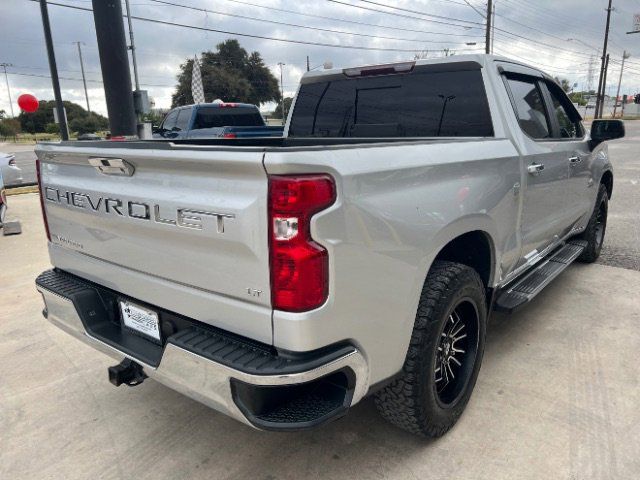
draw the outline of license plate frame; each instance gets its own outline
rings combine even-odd
[[[160,327],[160,316],[158,311],[150,309],[137,303],[121,298],[118,301],[123,327],[128,331],[134,334],[141,336],[158,344],[162,344],[162,337]]]

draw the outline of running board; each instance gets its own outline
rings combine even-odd
[[[501,312],[511,313],[529,302],[534,298],[550,283],[572,263],[576,260],[587,246],[587,242],[582,240],[574,240],[562,247],[514,283],[499,293],[494,304],[494,310]]]

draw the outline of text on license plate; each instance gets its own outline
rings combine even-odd
[[[120,307],[124,324],[128,327],[136,331],[151,337],[157,340],[160,340],[160,335],[158,314],[155,312],[127,301],[120,301]]]

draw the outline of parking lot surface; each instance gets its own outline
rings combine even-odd
[[[23,235],[0,239],[0,479],[183,479],[386,479],[470,478],[477,479],[636,479],[640,470],[640,368],[636,360],[640,345],[640,273],[638,268],[640,165],[636,153],[640,144],[640,129],[631,124],[628,139],[610,145],[616,174],[607,238],[601,264],[572,266],[524,310],[512,315],[495,315],[489,326],[485,357],[475,391],[466,412],[453,430],[441,440],[419,439],[384,422],[377,414],[371,398],[360,403],[344,418],[314,431],[295,433],[257,432],[149,379],[136,388],[114,387],[107,381],[107,368],[114,362],[45,322],[41,314],[42,302],[34,287],[34,278],[49,266],[38,198],[34,193],[9,197],[9,216],[23,222]]]

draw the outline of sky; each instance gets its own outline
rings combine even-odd
[[[484,13],[487,7],[483,0],[229,0],[130,0],[133,16],[229,32],[223,33],[134,20],[133,25],[141,87],[148,91],[157,108],[169,108],[180,64],[193,55],[215,48],[216,44],[228,38],[237,38],[246,50],[259,52],[276,77],[280,78],[279,62],[283,62],[284,94],[292,97],[306,68],[306,56],[310,57],[311,67],[322,68],[323,63],[331,62],[335,68],[408,60],[419,54],[428,58],[444,55],[444,48],[459,54],[484,52]],[[597,86],[608,0],[496,0],[494,52],[541,68],[551,75],[566,78],[580,90]],[[7,69],[15,115],[19,113],[16,98],[23,93],[30,93],[43,100],[53,99],[39,4],[31,0],[0,0],[0,63],[12,64]],[[92,13],[50,4],[49,10],[63,99],[86,106],[76,42],[81,42],[91,110],[106,114],[95,31]],[[613,0],[609,49],[611,56],[606,92],[615,95],[624,50],[631,54],[625,66],[621,94],[640,94],[640,35],[627,35],[633,28],[634,14],[640,14],[640,0]],[[10,113],[8,93],[4,78],[0,78],[0,108]],[[91,0],[54,0],[56,3],[91,9]],[[254,38],[240,34],[272,38]]]

